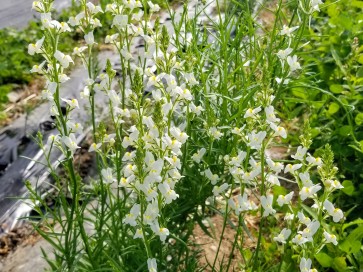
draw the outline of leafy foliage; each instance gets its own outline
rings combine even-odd
[[[340,173],[339,178],[343,180],[346,187],[338,198],[338,202],[347,210],[354,206],[356,208],[349,213],[349,218],[353,219],[358,217],[363,206],[363,202],[361,196],[363,189],[361,182],[363,175],[362,169],[363,165],[363,84],[363,34],[361,30],[363,25],[363,2],[346,0],[339,1],[327,0],[324,7],[320,13],[312,18],[311,28],[305,31],[308,43],[305,47],[305,51],[302,56],[307,67],[306,72],[300,83],[291,88],[285,98],[284,111],[290,120],[294,118],[309,118],[312,129],[314,141],[312,148],[318,150],[327,143],[331,144]]]

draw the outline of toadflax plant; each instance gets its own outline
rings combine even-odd
[[[267,242],[276,244],[275,271],[285,271],[287,266],[300,267],[300,271],[315,271],[315,256],[328,244],[337,245],[339,238],[329,222],[340,223],[345,214],[332,203],[334,191],[343,187],[336,179],[337,170],[333,164],[333,155],[328,145],[319,158],[307,153],[311,142],[308,124],[301,138],[301,144],[288,162],[278,161],[271,155],[274,145],[287,139],[288,134],[276,111],[279,94],[295,81],[304,67],[299,62],[298,55],[304,32],[314,13],[319,10],[320,1],[299,1],[290,22],[285,25],[279,21],[285,14],[285,7],[281,0],[274,13],[276,18],[270,34],[259,35],[258,25],[254,20],[259,8],[254,11],[242,3],[224,4],[224,13],[220,1],[205,4],[199,3],[192,9],[190,2],[174,10],[166,3],[169,19],[158,16],[163,12],[155,2],[134,0],[112,1],[103,7],[84,1],[80,1],[81,12],[66,23],[51,19],[52,1],[41,0],[33,3],[33,8],[42,14],[43,38],[28,47],[29,54],[43,54],[45,61],[31,70],[45,75],[47,82],[43,95],[49,102],[51,114],[55,116],[58,135],[51,135],[45,143],[39,134],[39,143],[45,155],[57,195],[57,208],[46,208],[45,218],[49,213],[53,220],[44,220],[45,228],[36,228],[54,247],[55,261],[44,252],[52,270],[60,271],[196,271],[196,253],[191,254],[190,237],[195,221],[200,221],[200,206],[217,210],[224,216],[222,238],[230,217],[237,217],[235,236],[231,256],[224,256],[224,264],[217,263],[222,243],[221,239],[213,262],[208,265],[213,272],[232,269],[233,252],[238,248],[243,260],[240,266],[247,271],[261,271],[269,261],[263,257]],[[95,153],[97,175],[91,184],[85,184],[77,172],[73,162],[80,143],[77,137],[84,132],[86,124],[76,119],[77,111],[82,113],[84,104],[89,106],[93,140],[88,151]],[[63,97],[60,86],[69,79],[65,72],[74,62],[74,57],[79,57],[87,70],[84,88],[76,98]],[[95,34],[98,27],[108,28],[104,43],[111,46],[119,60],[119,67],[113,67],[114,59],[106,61],[104,72],[98,74],[92,52],[95,46],[102,43]],[[74,48],[73,57],[57,50],[63,32],[77,30],[83,34],[82,46]],[[66,171],[65,177],[60,177],[51,163],[52,154],[59,151],[64,155],[60,163]],[[245,218],[251,214],[260,220],[258,230],[255,234],[246,227]],[[245,231],[254,242],[256,248],[251,252],[243,247]],[[29,186],[35,205],[44,204],[44,199]],[[110,25],[102,25],[97,16],[106,16]],[[97,104],[106,109],[107,117],[97,111]],[[292,184],[290,193],[282,187],[286,181]],[[206,207],[206,202],[215,203],[215,207]]]

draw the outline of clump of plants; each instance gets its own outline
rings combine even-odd
[[[38,232],[54,246],[55,259],[44,254],[52,270],[57,271],[212,271],[230,271],[237,268],[246,271],[315,271],[327,268],[343,271],[356,267],[355,263],[346,261],[346,253],[336,250],[344,235],[344,213],[334,202],[336,192],[343,188],[338,178],[331,147],[327,144],[318,157],[308,152],[312,144],[312,131],[307,121],[297,145],[292,148],[287,161],[275,160],[270,150],[288,140],[286,122],[275,109],[286,86],[298,82],[304,67],[299,58],[304,33],[313,23],[312,17],[320,11],[321,1],[297,1],[291,17],[286,11],[286,5],[281,0],[273,10],[274,26],[267,32],[255,20],[259,8],[252,10],[244,3],[225,1],[222,9],[221,2],[199,3],[191,10],[191,2],[174,11],[169,5],[165,11],[151,1],[113,1],[102,8],[84,0],[80,0],[80,12],[65,23],[52,19],[52,1],[41,0],[33,2],[33,8],[40,12],[42,27],[41,38],[28,46],[29,54],[44,56],[44,61],[31,70],[43,74],[48,81],[42,95],[51,103],[50,112],[55,116],[58,133],[44,140],[39,134],[39,143],[44,153],[58,193],[56,209],[39,210],[47,228],[37,228]],[[235,229],[232,253],[217,265],[220,243],[214,260],[205,267],[198,267],[198,253],[192,245],[193,226],[207,215],[207,210],[220,213],[224,217],[222,237],[228,223]],[[77,120],[77,111],[81,111],[79,99],[85,100],[89,109],[93,140],[89,152],[96,152],[98,175],[90,186],[86,186],[74,168],[73,159],[78,147],[77,138],[86,125]],[[107,29],[104,43],[112,45],[120,60],[120,67],[115,70],[108,59],[104,72],[97,74],[92,56],[97,42],[94,33],[99,28]],[[89,73],[79,97],[63,97],[59,87],[70,78],[65,74],[78,56]],[[68,55],[60,50],[63,34],[78,30],[85,42]],[[56,148],[63,153],[62,167],[69,173],[67,182],[61,181],[50,162],[51,154]],[[97,104],[105,98],[110,123],[107,128],[98,119]],[[244,219],[251,215],[259,219],[258,231],[250,231]],[[253,250],[243,247],[244,232],[256,243]],[[28,184],[35,206],[45,201]],[[97,17],[104,13],[111,15],[111,25],[102,25]],[[238,267],[232,267],[233,254],[240,254],[242,260]],[[168,12],[170,21],[158,16],[163,12]],[[230,223],[231,214],[239,219],[237,224]],[[214,5],[213,13],[206,13],[208,5]],[[67,104],[65,113],[61,108],[61,103]]]

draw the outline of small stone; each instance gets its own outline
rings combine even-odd
[[[7,94],[7,95],[9,102],[14,103],[18,102],[19,100],[20,102],[21,97],[20,93],[16,92],[17,91],[13,91]]]
[[[210,249],[215,252],[217,252],[217,247],[214,245],[212,245],[211,247],[210,245]]]

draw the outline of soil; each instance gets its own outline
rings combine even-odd
[[[240,266],[244,263],[240,249],[246,250],[247,249],[254,250],[256,245],[256,239],[251,239],[243,229],[243,236],[238,238],[237,244],[233,251],[233,245],[237,230],[233,225],[238,227],[238,218],[234,213],[229,217],[224,231],[222,236],[224,221],[223,215],[215,214],[203,222],[207,230],[212,236],[206,233],[199,224],[196,224],[193,234],[194,236],[194,243],[200,252],[199,263],[200,268],[204,267],[203,271],[209,272],[216,271],[227,271],[226,269],[230,258],[232,259],[228,271],[242,271],[243,270]],[[245,224],[252,235],[258,232],[260,217],[246,214],[244,217]],[[239,191],[238,189],[233,192],[232,198],[236,200]],[[250,199],[258,204],[257,199],[250,193]],[[215,270],[211,269],[215,260]],[[219,252],[218,249],[220,240],[221,242]]]
[[[11,103],[10,102],[4,105],[4,111],[3,111],[6,115],[6,117],[0,119],[0,128],[10,124],[21,115],[28,110],[28,111],[35,107],[41,103],[41,98],[40,94],[44,86],[44,78],[40,77],[36,77],[29,85],[24,85],[13,91],[19,95],[19,99],[17,102]]]
[[[36,233],[34,229],[30,223],[24,223],[23,226],[11,232],[4,234],[3,233],[0,237],[0,260],[16,249],[16,248],[20,246],[33,245],[40,239],[40,236]]]

